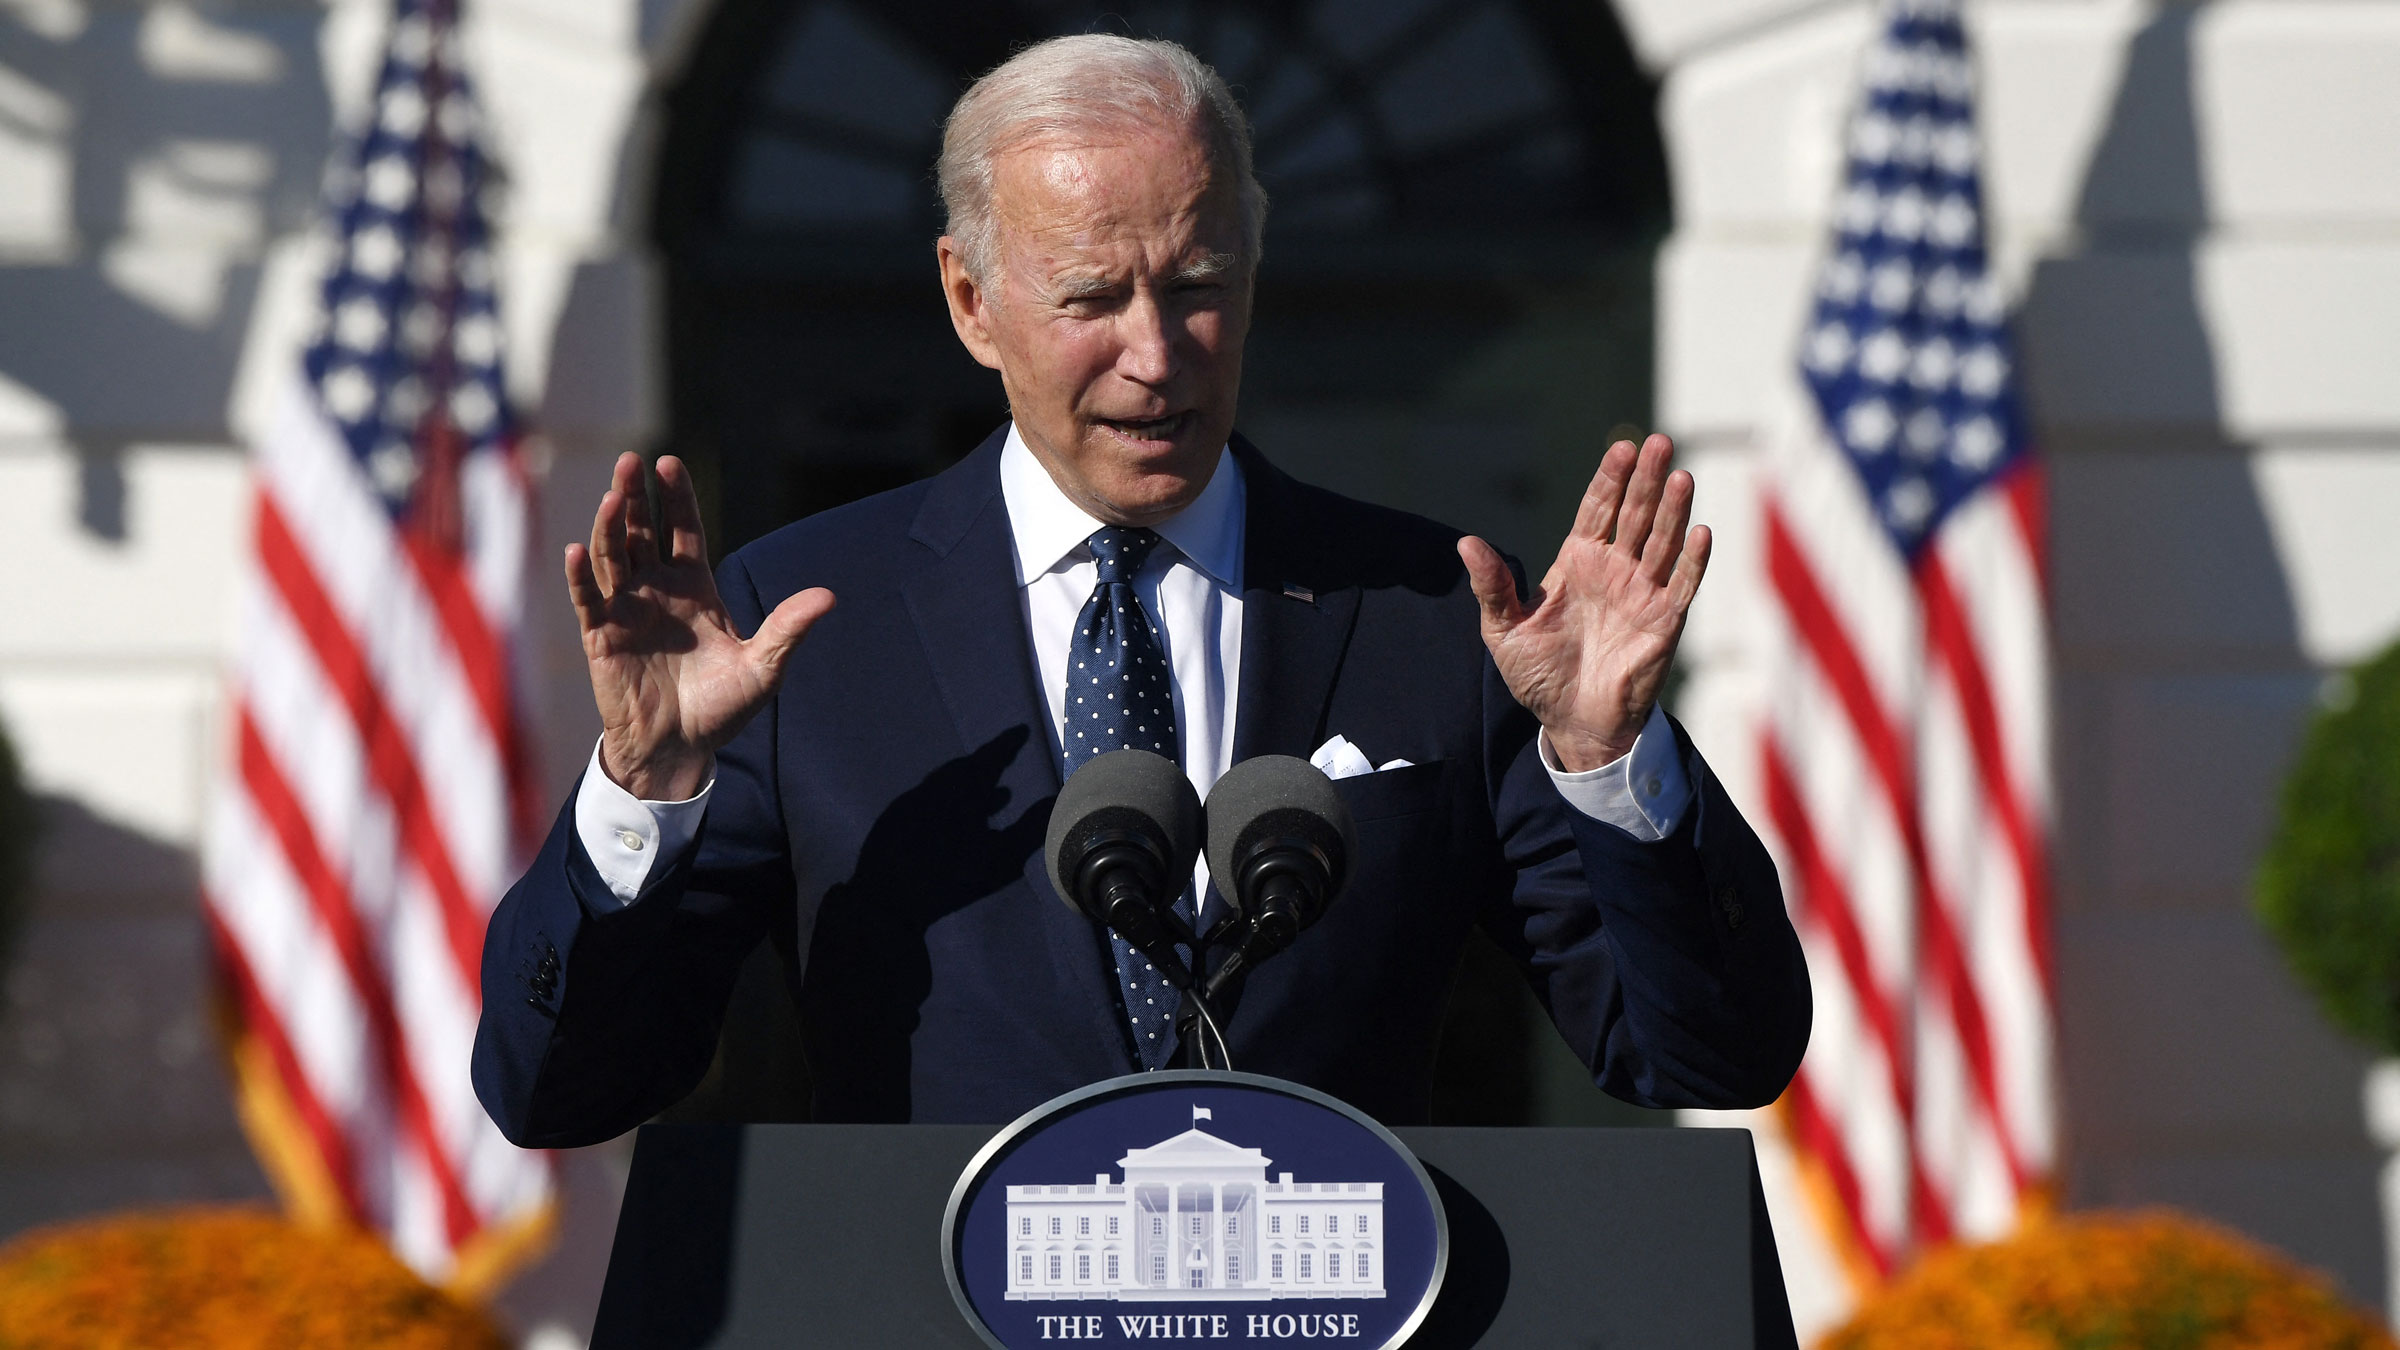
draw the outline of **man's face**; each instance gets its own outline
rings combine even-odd
[[[1014,149],[995,160],[994,209],[997,248],[992,273],[980,284],[968,277],[952,238],[939,241],[943,281],[958,334],[977,360],[1000,371],[1018,431],[1068,497],[1094,517],[1121,525],[1150,525],[1184,508],[1205,489],[1234,421],[1253,286],[1235,184],[1214,168],[1204,146],[1188,134],[1171,132],[1103,140],[1045,141]]]

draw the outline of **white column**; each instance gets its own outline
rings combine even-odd
[[[1224,1220],[1224,1189],[1222,1181],[1212,1182],[1212,1226],[1214,1231],[1216,1259],[1210,1280],[1210,1287],[1224,1287],[1226,1228]]]

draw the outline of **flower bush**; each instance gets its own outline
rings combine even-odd
[[[132,1214],[35,1230],[0,1248],[0,1348],[11,1350],[131,1350],[307,1350],[316,1346],[363,1350],[505,1350],[507,1343],[487,1317],[419,1279],[369,1234],[304,1230],[267,1211],[215,1208]]]
[[[2400,1054],[2400,646],[2394,646],[2365,664],[2328,682],[2326,705],[2314,719],[2284,784],[2279,821],[2258,872],[2256,911],[2333,1023],[2389,1055]]]
[[[2395,1343],[2376,1321],[2345,1303],[2327,1281],[2246,1240],[2171,1212],[2083,1215],[2038,1222],[2005,1242],[1945,1249],[1928,1257],[1820,1343],[1819,1350],[2389,1350]]]

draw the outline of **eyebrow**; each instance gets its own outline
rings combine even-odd
[[[1172,279],[1176,281],[1195,281],[1221,278],[1235,271],[1240,263],[1239,255],[1231,252],[1211,251],[1179,270]]]
[[[1187,282],[1219,279],[1236,271],[1242,262],[1239,253],[1212,250],[1180,268],[1169,277],[1170,282]],[[1116,279],[1102,274],[1082,273],[1062,277],[1055,282],[1055,293],[1059,299],[1087,298],[1107,294],[1120,284]]]
[[[1117,283],[1108,277],[1095,274],[1082,274],[1060,278],[1055,284],[1055,296],[1061,300],[1083,299],[1103,295],[1114,289]]]

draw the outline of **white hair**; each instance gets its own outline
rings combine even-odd
[[[997,248],[993,206],[995,160],[1006,152],[1046,138],[1141,129],[1190,129],[1208,146],[1218,167],[1232,169],[1243,218],[1246,261],[1254,266],[1261,252],[1266,199],[1255,178],[1249,122],[1221,76],[1189,50],[1171,41],[1134,39],[1108,33],[1055,37],[1029,46],[976,81],[956,102],[945,124],[936,180],[947,212],[946,232],[957,241],[965,271],[980,283],[991,277]]]

